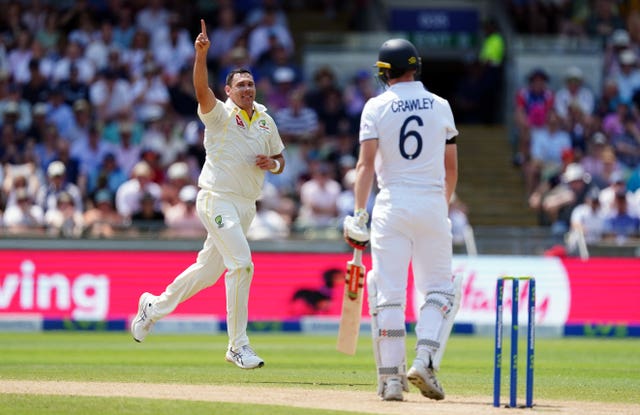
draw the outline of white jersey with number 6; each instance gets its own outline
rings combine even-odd
[[[445,170],[443,157],[445,142],[458,134],[451,109],[448,101],[426,90],[420,81],[397,83],[381,94],[369,100],[364,107],[361,118],[359,141],[378,139],[379,145],[375,163],[375,168],[378,184],[381,189],[399,187],[421,187],[435,190],[444,189]]]

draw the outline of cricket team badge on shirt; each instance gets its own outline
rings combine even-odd
[[[266,120],[262,119],[258,122],[258,127],[263,130],[268,131],[269,131],[269,126]]]
[[[242,119],[239,114],[236,114],[235,117],[236,122],[237,126],[244,129],[245,128],[246,128],[244,123]]]

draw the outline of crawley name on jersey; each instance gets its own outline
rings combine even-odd
[[[458,134],[451,109],[448,101],[426,90],[420,81],[397,83],[378,96],[370,99],[365,105],[362,112],[359,138],[360,142],[371,139],[379,139],[375,163],[375,168],[378,184],[381,189],[400,186],[415,186],[437,190],[444,189],[445,173],[443,153],[446,142]]]
[[[241,109],[229,98],[225,103],[218,100],[213,110],[206,114],[202,114],[198,106],[198,114],[205,126],[204,135],[204,146],[206,153],[206,158],[198,182],[199,187],[220,194],[235,194],[247,199],[256,200],[260,195],[264,180],[265,172],[255,165],[255,159],[258,154],[264,154],[270,156],[279,154],[283,151],[284,146],[273,119],[266,113],[266,107],[258,103],[254,103],[254,112],[253,119],[249,120],[246,112]]]

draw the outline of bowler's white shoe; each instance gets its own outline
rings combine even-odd
[[[155,323],[151,318],[151,309],[153,305],[152,301],[154,297],[151,293],[145,292],[139,297],[139,306],[137,314],[131,323],[131,332],[133,337],[136,342],[142,342],[151,331]]]
[[[440,400],[444,399],[445,395],[443,388],[439,383],[435,375],[435,373],[429,359],[426,363],[423,358],[417,357],[414,361],[412,366],[407,373],[407,378],[413,385],[419,389],[422,395],[428,398],[436,400]]]
[[[230,346],[225,355],[225,360],[235,364],[239,367],[243,369],[249,369],[260,368],[264,365],[264,361],[254,352],[250,345],[245,345],[239,348],[234,349]]]
[[[403,392],[403,386],[402,381],[400,377],[391,377],[386,380],[383,388],[381,396],[382,400],[387,401],[404,401]]]

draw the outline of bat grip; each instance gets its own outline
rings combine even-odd
[[[352,262],[356,265],[359,266],[363,265],[362,264],[362,251],[364,250],[358,249],[354,249],[353,260]]]

